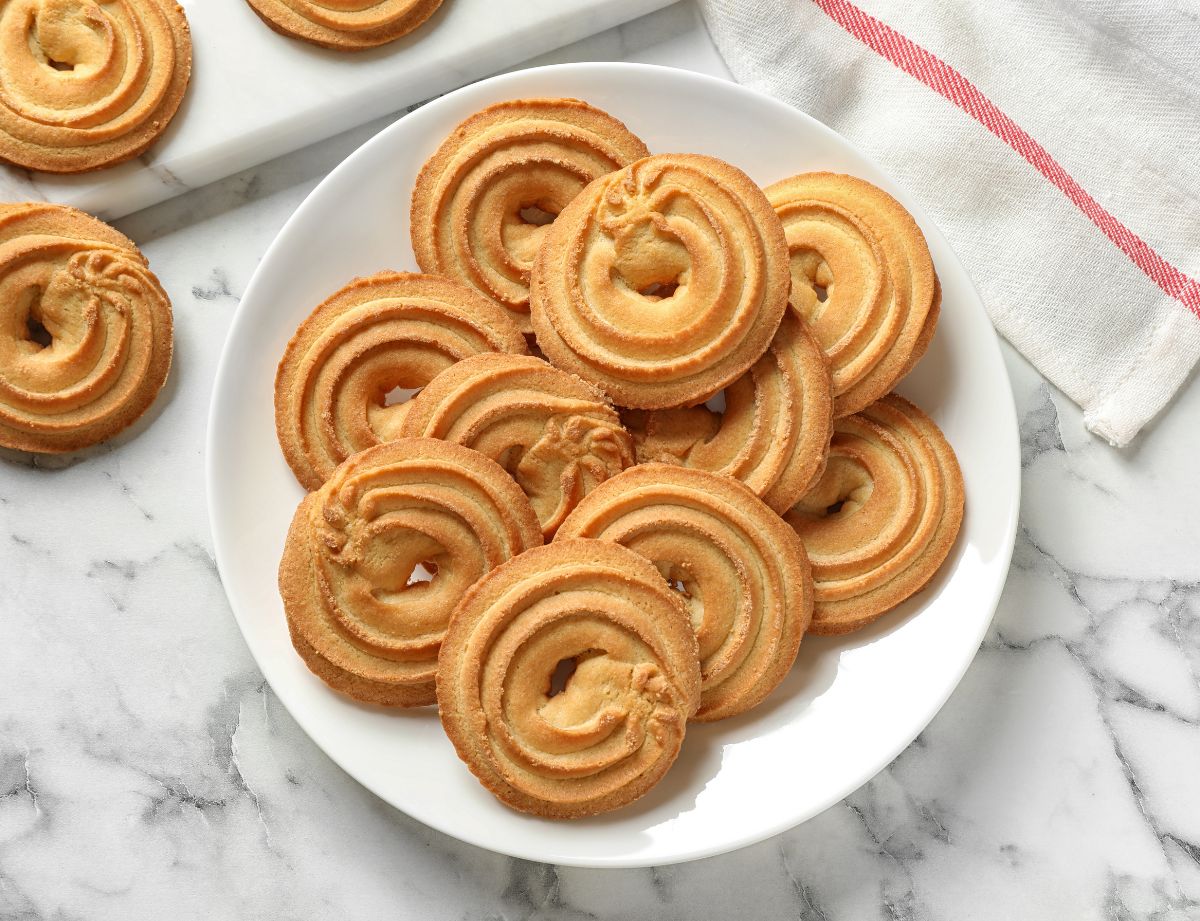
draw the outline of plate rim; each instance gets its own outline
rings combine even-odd
[[[977,286],[940,228],[875,159],[818,119],[785,102],[737,82],[681,68],[647,63],[606,61],[553,64],[512,71],[467,84],[397,118],[348,154],[313,187],[275,234],[259,260],[229,323],[214,374],[204,441],[204,481],[209,528],[215,562],[225,598],[251,657],[273,693],[311,742],[343,772],[389,806],[440,833],[473,846],[510,857],[555,865],[597,869],[627,869],[672,865],[721,855],[764,841],[815,818],[865,785],[881,772],[926,729],[960,685],[992,623],[1011,568],[1019,515],[1021,494],[1019,425],[1011,382],[1000,347],[999,336],[987,314]],[[247,634],[238,604],[227,587],[227,553],[215,525],[220,515],[215,498],[220,492],[214,460],[221,407],[229,400],[231,349],[249,315],[263,277],[262,268],[296,225],[304,222],[315,198],[327,183],[395,131],[410,117],[429,105],[438,105],[478,91],[482,86],[499,87],[549,73],[602,73],[615,70],[640,71],[650,77],[664,75],[751,96],[786,114],[807,121],[810,129],[830,136],[867,162],[884,177],[927,236],[934,236],[952,257],[974,296],[974,303],[960,309],[978,310],[992,333],[987,342],[1003,378],[1005,418],[997,422],[1010,430],[1014,450],[1007,469],[1015,473],[998,558],[1004,573],[984,601],[990,613],[980,621],[973,652],[963,660],[937,704],[903,744],[829,796],[802,818],[790,815],[766,827],[710,845],[682,850],[668,859],[620,855],[588,858],[553,858],[518,847],[499,847],[468,830],[450,829],[429,814],[416,815],[396,803],[346,765],[340,756],[319,743],[302,708],[294,709],[272,683],[262,660]]]

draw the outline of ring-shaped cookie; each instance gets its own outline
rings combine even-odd
[[[485,787],[512,808],[546,817],[573,818],[609,811],[639,798],[658,782],[674,761],[701,695],[696,640],[682,603],[647,560],[615,543],[572,539],[533,549],[497,568],[469,590],[452,615],[439,659],[437,678],[439,715],[458,754]]]
[[[561,526],[555,539],[587,538],[614,541],[648,558],[684,600],[697,636],[702,679],[701,704],[694,718],[709,722],[745,712],[763,700],[784,678],[794,662],[813,610],[813,582],[805,549],[794,531],[743,484],[727,476],[676,466],[642,463],[605,482],[586,497]]]
[[[854,415],[837,421],[825,474],[815,488],[784,516],[802,538],[812,563],[816,601],[810,631],[816,634],[843,634],[866,626],[924,587],[949,555],[963,519],[964,483],[954,452],[930,417],[906,400],[892,393]]]
[[[298,479],[307,489],[316,489],[349,454],[396,437],[409,402],[388,402],[395,389],[419,390],[454,362],[486,351],[525,353],[525,339],[504,310],[465,286],[446,278],[408,273],[384,272],[352,281],[317,307],[295,332],[278,367],[275,386],[275,417],[281,448]]]
[[[792,507],[814,484],[823,471],[832,429],[832,403],[828,365],[818,345],[796,314],[786,313],[769,350],[747,372],[725,388],[725,407],[720,413],[703,406],[651,411],[627,410],[621,417],[635,440],[639,462],[670,463],[732,476],[746,484],[779,514]]]
[[[834,173],[806,173],[777,182],[765,190],[785,229],[791,264],[791,306],[807,321],[829,359],[833,382],[835,415],[839,417],[855,413],[886,394],[920,359],[932,338],[940,310],[940,287],[925,238],[912,216],[892,196],[865,180]]]
[[[634,463],[633,441],[620,423],[618,414],[597,390],[580,379],[531,356],[491,353],[464,359],[438,375],[411,403],[401,424],[401,434],[408,437],[436,437],[465,444],[498,461],[511,474],[529,498],[548,538],[569,512],[595,486]]]
[[[529,278],[534,259],[551,221],[591,181],[649,155],[645,145],[618,120],[578,99],[533,98],[508,101],[489,106],[461,123],[422,167],[413,192],[410,227],[416,261],[425,272],[445,274],[466,283],[508,309],[524,332],[529,332]]]
[[[257,14],[274,32],[337,51],[362,51],[399,39],[422,25],[441,6],[442,0],[246,0]]]
[[[105,440],[134,422],[151,405],[166,380],[173,354],[171,303],[137,247],[120,233],[87,214],[68,207],[42,203],[0,206],[0,446],[33,452],[59,453],[77,450]]]
[[[742,171],[720,160],[694,153],[651,156],[590,184],[558,216],[544,239],[531,278],[531,315],[538,344],[551,362],[599,386],[621,407],[652,409],[693,405],[707,399],[748,370],[768,348],[786,308],[790,280],[786,246],[780,222],[760,189]]]
[[[333,688],[362,701],[391,706],[414,706],[433,703],[437,655],[451,612],[466,590],[494,567],[541,542],[540,529],[526,498],[498,465],[468,448],[432,439],[401,439],[357,453],[340,465],[321,488],[309,494],[298,507],[290,527],[279,572],[279,584],[293,645],[311,670]],[[433,578],[420,581],[420,567]]]
[[[60,173],[74,173],[107,167],[141,154],[163,132],[177,111],[189,81],[191,69],[191,39],[183,8],[171,0],[7,0],[0,2],[0,158],[29,169]]]

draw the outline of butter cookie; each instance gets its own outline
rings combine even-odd
[[[403,436],[442,438],[472,447],[500,463],[511,474],[529,498],[547,537],[552,535],[566,515],[595,486],[634,463],[633,444],[614,409],[597,390],[576,377],[531,356],[488,353],[463,360],[443,371],[412,401],[400,428]]]
[[[531,314],[538,343],[552,363],[599,386],[621,407],[652,409],[686,406],[703,402],[745,372],[766,352],[786,310],[789,282],[787,250],[780,222],[760,189],[742,171],[718,159],[693,153],[651,156],[590,184],[561,212],[547,234],[532,273]]]
[[[955,542],[963,517],[964,485],[955,454],[932,419],[908,401],[892,393],[856,414],[836,422],[826,471],[818,485],[784,516],[803,540],[811,561],[815,585],[815,609],[810,631],[816,634],[842,634],[864,627],[924,587],[944,562]]]
[[[569,540],[533,549],[494,570],[469,590],[453,613],[438,662],[437,689],[440,720],[459,755],[484,786],[510,807],[545,817],[574,818],[609,811],[639,798],[658,782],[677,757],[687,725],[701,698],[696,639],[681,601],[647,560],[613,542]]]
[[[725,407],[720,413],[705,406],[650,411],[630,410],[621,415],[634,440],[639,463],[662,462],[725,474],[743,482],[779,514],[787,510],[807,492],[823,471],[832,429],[832,401],[828,365],[818,345],[797,315],[787,313],[767,353],[744,374],[724,389]]]
[[[353,453],[397,436],[408,402],[390,400],[396,390],[419,390],[446,368],[463,358],[489,351],[525,353],[525,339],[503,309],[462,284],[436,276],[391,272],[383,272],[351,282],[318,306],[296,331],[279,365],[275,385],[276,425],[281,447],[298,480],[309,490],[317,488],[340,462]]]
[[[940,287],[925,238],[910,213],[891,196],[869,182],[851,176],[821,172],[801,174],[771,185],[765,191],[784,225],[791,265],[791,306],[807,321],[830,361],[836,417],[858,412],[888,392],[921,359],[933,335],[940,310]]]
[[[813,610],[813,581],[804,547],[793,530],[745,486],[732,478],[699,470],[659,464],[641,464],[601,484],[580,503],[561,526],[555,540],[586,538],[614,541],[649,559],[684,601],[697,636],[702,680],[701,701],[695,719],[709,721],[737,715],[760,703],[783,679],[793,664]]]
[[[361,51],[382,45],[400,38],[422,25],[441,6],[442,0],[248,0],[249,4],[266,25],[278,33],[336,51]]]
[[[61,453],[81,449],[105,440],[131,424],[151,405],[167,378],[173,352],[171,304],[138,248],[118,231],[80,211],[52,203],[0,205],[0,446],[32,452]]]
[[[293,644],[310,669],[333,688],[359,700],[389,706],[414,706],[433,703],[437,654],[452,610],[465,591],[493,567],[542,542],[538,523],[525,497],[498,464],[467,448],[433,439],[403,439],[366,449],[342,463],[321,488],[309,494],[298,507],[289,531],[279,573],[279,586]],[[420,581],[421,568],[432,579]]]
[[[107,167],[142,154],[166,128],[179,107],[190,78],[192,49],[188,24],[182,8],[172,0],[9,0],[0,3],[0,158],[27,169],[59,173],[75,173]]]
[[[529,277],[534,258],[553,218],[591,181],[649,155],[645,145],[618,120],[599,109],[575,99],[536,98],[507,101],[487,107],[460,124],[422,167],[413,191],[410,226],[414,251],[421,270],[451,276],[469,285],[508,309],[524,332],[529,332]]]

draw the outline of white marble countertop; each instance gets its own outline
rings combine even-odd
[[[1195,476],[1200,448],[1200,385],[1193,381],[1172,410],[1123,453],[1085,434],[1078,411],[1005,345],[1022,426],[1024,500],[1013,568],[993,628],[958,691],[919,739],[871,783],[809,823],[774,839],[723,857],[655,870],[595,872],[538,865],[494,855],[445,837],[390,809],[343,774],[300,731],[262,682],[229,612],[212,560],[203,489],[203,444],[210,389],[228,323],[259,256],[292,210],[327,171],[383,125],[381,121],[123,220],[119,226],[141,244],[175,302],[177,359],[166,391],[147,420],[115,442],[62,462],[8,454],[0,464],[0,854],[0,919],[564,918],[941,919],[1200,919],[1200,489]],[[723,67],[686,2],[552,56],[552,60],[630,58],[721,72]]]

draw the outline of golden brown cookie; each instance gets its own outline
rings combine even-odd
[[[819,347],[796,314],[787,313],[769,349],[748,372],[726,387],[724,412],[716,412],[704,406],[651,411],[627,410],[621,417],[635,440],[639,462],[671,463],[728,475],[742,481],[779,514],[787,510],[816,482],[824,468],[832,426],[832,403],[828,365]]]
[[[702,402],[744,373],[768,348],[786,308],[789,280],[787,253],[781,225],[761,191],[743,172],[720,160],[692,153],[652,156],[590,184],[560,214],[545,237],[532,273],[531,314],[538,344],[553,363],[601,387],[619,406],[653,409],[692,405]]]
[[[151,405],[166,379],[172,356],[172,317],[170,301],[135,245],[118,231],[80,211],[60,205],[31,203],[0,206],[0,446],[42,453],[61,453],[77,450],[105,440],[134,422]]]
[[[546,536],[551,536],[563,519],[592,488],[633,463],[633,443],[614,410],[597,390],[579,379],[530,356],[489,353],[465,359],[439,374],[411,403],[401,426],[401,435],[440,438],[467,445],[498,461],[516,480],[531,501]]]
[[[955,541],[963,518],[964,484],[954,452],[931,419],[906,400],[892,393],[853,416],[837,421],[827,468],[821,482],[784,517],[800,535],[810,556],[816,588],[816,604],[810,631],[817,634],[842,634],[863,627],[924,587],[945,560]]]
[[[439,373],[458,360],[488,351],[524,353],[525,339],[503,309],[463,285],[442,277],[407,273],[383,272],[347,284],[315,309],[294,334],[279,365],[275,387],[276,426],[282,450],[301,484],[310,490],[317,488],[340,462],[353,453],[397,436],[408,402],[387,402],[394,388],[413,390],[422,388]]]
[[[642,463],[597,486],[564,521],[555,539],[587,538],[614,541],[649,559],[685,602],[698,639],[702,684],[701,703],[695,719],[711,721],[739,714],[758,704],[782,681],[793,664],[813,610],[813,582],[805,549],[794,531],[743,484],[727,476],[676,466]]]
[[[549,222],[590,182],[649,154],[644,144],[614,117],[577,99],[517,99],[489,106],[461,123],[423,166],[413,192],[410,224],[414,251],[419,265],[426,272],[445,274],[465,282],[508,309],[525,332],[529,332],[529,274]]]
[[[924,236],[908,211],[886,192],[859,178],[831,173],[806,173],[778,182],[765,190],[783,223],[790,253],[792,278],[791,305],[809,323],[831,363],[836,417],[855,413],[886,394],[919,360],[933,335],[940,309],[940,288]]]
[[[438,662],[437,689],[440,719],[461,758],[486,788],[512,808],[546,817],[573,818],[609,811],[639,798],[661,779],[678,754],[688,720],[701,699],[696,640],[682,602],[647,560],[615,543],[571,539],[529,551],[499,567],[470,589],[453,613]]]
[[[321,488],[305,497],[292,520],[280,566],[279,584],[293,644],[310,669],[333,688],[359,700],[389,706],[415,706],[435,702],[434,681],[438,651],[451,611],[467,589],[493,567],[542,542],[540,528],[526,498],[497,464],[464,447],[432,439],[403,439],[366,449],[341,464]],[[416,581],[419,566],[433,577],[428,581]]]
[[[0,158],[29,169],[60,173],[75,173],[107,167],[143,153],[164,130],[180,106],[191,72],[191,40],[183,8],[170,0],[7,0],[0,2]]]
[[[422,25],[441,6],[442,0],[246,0],[265,24],[278,33],[337,51],[361,51],[382,45],[402,37]]]

